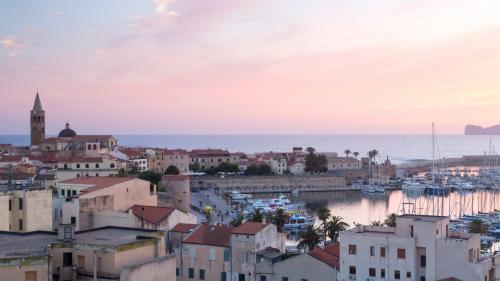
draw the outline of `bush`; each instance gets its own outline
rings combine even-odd
[[[164,173],[164,175],[179,175],[180,173],[179,169],[175,166],[173,165],[169,165],[171,166],[168,166]]]

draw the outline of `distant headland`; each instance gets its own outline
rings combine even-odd
[[[489,127],[484,128],[480,126],[474,125],[466,125],[465,128],[465,135],[500,135],[500,125],[497,125]]]

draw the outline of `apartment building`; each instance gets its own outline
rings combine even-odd
[[[487,281],[499,280],[500,275],[500,253],[493,257],[482,256],[480,246],[480,235],[455,232],[448,230],[449,217],[414,215],[403,215],[397,218],[397,227],[360,226],[340,233],[340,271],[339,280],[415,280],[419,281],[440,280]]]
[[[60,182],[75,178],[84,177],[105,177],[117,175],[120,169],[126,169],[126,163],[118,161],[109,157],[98,156],[96,157],[70,157],[58,159],[56,176],[56,180]]]
[[[27,189],[4,191],[0,193],[0,231],[6,231],[25,232],[41,230],[52,231],[52,191],[43,189],[35,189],[25,188]]]
[[[189,167],[190,161],[189,154],[186,150],[180,149],[149,148],[145,150],[148,157],[148,165],[150,170],[163,174],[168,166],[174,166],[178,168],[181,173],[185,173],[189,172]]]
[[[327,160],[328,162],[327,166],[329,171],[344,170],[357,170],[362,169],[362,162],[359,160],[353,157],[328,157]]]
[[[227,150],[215,149],[194,149],[189,154],[191,164],[197,163],[202,171],[204,170],[217,167],[220,163],[225,162],[231,163],[237,165],[238,165],[242,156],[240,153],[231,153]]]
[[[55,280],[110,280],[133,281],[150,281],[163,280],[174,281],[175,256],[165,253],[164,241],[165,233],[161,231],[118,227],[106,227],[84,231],[75,232],[72,225],[62,225],[57,232],[41,231],[24,233],[0,232],[0,280],[50,281]]]

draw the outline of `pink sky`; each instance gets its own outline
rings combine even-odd
[[[47,117],[49,134],[58,132],[68,120],[79,133],[158,134],[413,134],[429,133],[431,122],[436,122],[440,134],[461,134],[466,123],[488,126],[499,123],[500,89],[500,1],[437,0],[431,1],[332,1],[222,0],[217,2],[206,0],[135,0],[102,2],[95,0],[78,7],[56,1],[48,1],[30,8],[2,3],[0,8],[11,17],[0,22],[0,121],[0,134],[27,134],[31,107],[38,87]]]

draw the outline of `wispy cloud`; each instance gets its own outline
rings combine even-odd
[[[156,15],[161,16],[171,16],[176,15],[176,13],[173,9],[172,11],[172,5],[177,1],[175,0],[154,0],[154,1],[156,5],[156,10],[155,8]]]

